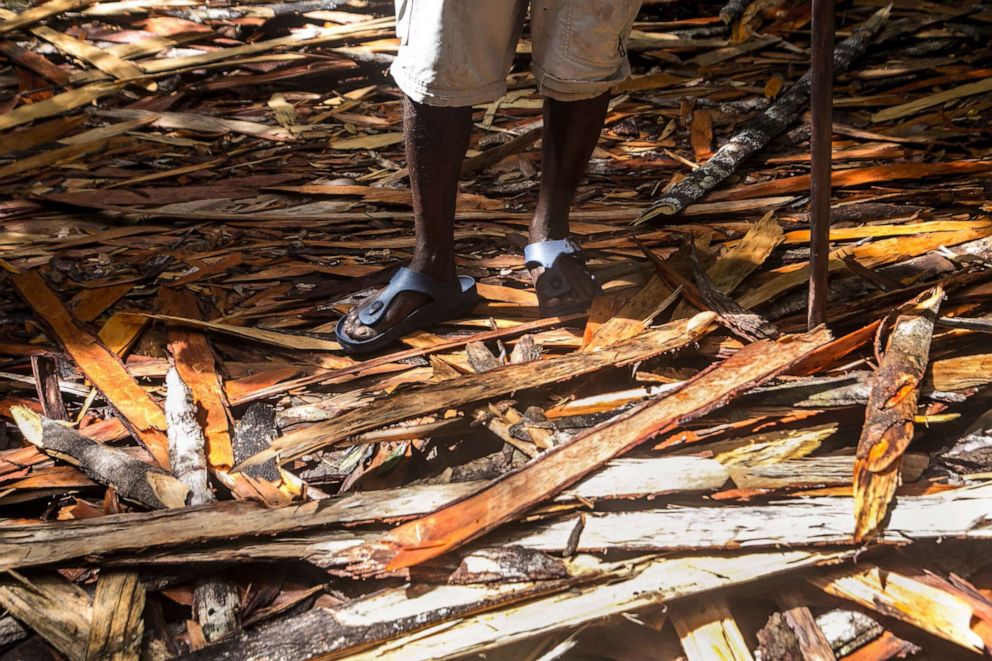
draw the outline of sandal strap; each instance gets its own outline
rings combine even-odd
[[[545,269],[534,284],[540,298],[560,298],[572,290],[572,286],[563,275],[557,264],[558,259],[563,255],[571,255],[585,263],[584,253],[580,247],[570,239],[564,239],[539,242],[527,245],[524,250],[525,266],[532,269],[539,266]],[[596,277],[590,273],[592,280],[596,284]]]
[[[405,267],[400,267],[387,286],[377,294],[375,298],[359,312],[358,318],[363,325],[374,326],[381,320],[398,294],[405,292],[415,292],[423,294],[432,299],[438,306],[442,314],[457,304],[462,295],[461,286],[451,284],[411,270]]]
[[[572,254],[581,255],[582,249],[570,239],[552,240],[529,244],[524,249],[525,265],[529,268],[541,266],[547,269],[553,268],[556,261],[562,254]]]

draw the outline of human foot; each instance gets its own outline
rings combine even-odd
[[[593,297],[601,293],[601,288],[595,277],[588,269],[581,249],[569,239],[553,241],[542,241],[530,244],[525,249],[525,260],[536,290],[542,315],[549,316],[561,315],[588,309]]]
[[[474,306],[477,296],[474,279],[463,275],[450,282],[406,268],[400,268],[391,280],[388,286],[358,305],[339,321],[335,331],[339,341],[346,351],[354,353],[369,352],[390,344],[404,335],[416,330],[429,327],[468,312]]]
[[[371,325],[364,324],[360,319],[360,315],[364,310],[373,313],[378,312],[383,303],[378,299],[379,291],[353,307],[348,313],[341,324],[341,328],[347,337],[357,340],[368,340],[380,334],[417,309],[422,307],[431,300],[425,295],[415,292],[405,292],[398,294],[382,315],[378,322]]]

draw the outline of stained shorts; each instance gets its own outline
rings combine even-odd
[[[401,45],[390,72],[401,90],[416,102],[437,106],[468,106],[494,101],[506,92],[506,80],[529,5],[531,30],[533,71],[541,94],[561,101],[572,101],[595,97],[630,76],[625,45],[642,0],[396,0],[396,31]]]

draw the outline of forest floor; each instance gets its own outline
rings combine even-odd
[[[191,0],[55,0],[0,12],[0,564],[0,659],[209,659],[404,658],[816,659],[959,658],[992,650],[992,559],[989,548],[992,477],[992,157],[992,3],[901,0],[887,13],[881,0],[840,3],[837,37],[861,48],[835,82],[829,328],[807,329],[809,121],[800,84],[809,62],[809,2],[754,0],[723,21],[720,2],[645,2],[628,47],[634,75],[618,87],[572,217],[572,231],[605,289],[588,313],[543,319],[521,255],[541,178],[541,109],[524,34],[504,98],[479,108],[458,199],[457,269],[477,279],[481,301],[471,313],[370,357],[348,357],[333,338],[336,321],[410,258],[414,239],[402,144],[400,94],[386,71],[397,48],[391,2],[196,3]],[[770,139],[708,194],[680,198],[710,159],[770,107],[788,110]]]

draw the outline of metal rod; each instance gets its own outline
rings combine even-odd
[[[810,271],[808,309],[808,324],[810,328],[826,322],[829,244],[829,232],[831,221],[832,122],[833,60],[835,20],[835,0],[812,0],[811,47],[811,174],[810,197],[811,228],[810,251]]]

